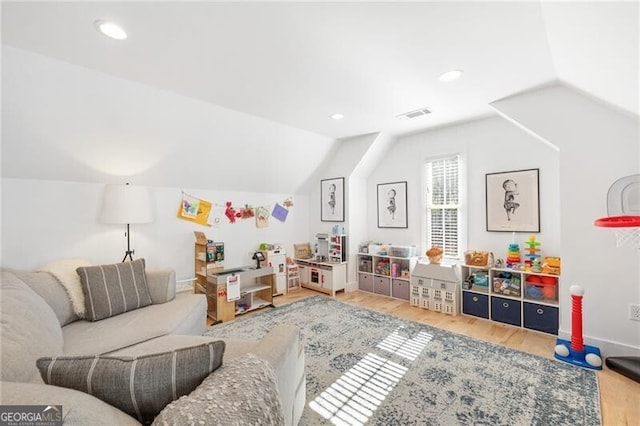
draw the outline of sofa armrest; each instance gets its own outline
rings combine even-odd
[[[176,278],[174,269],[166,268],[168,269],[150,269],[146,271],[148,285],[152,302],[154,304],[158,304],[165,303],[174,299],[176,294]]]
[[[306,396],[305,367],[304,349],[299,328],[292,325],[282,324],[273,329],[250,351],[256,355],[268,361],[274,368],[278,384],[286,425],[297,425],[305,405]]]

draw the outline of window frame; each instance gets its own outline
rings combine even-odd
[[[443,256],[444,262],[449,261],[453,262],[462,260],[466,245],[466,189],[465,191],[466,165],[463,155],[458,152],[425,158],[422,169],[422,204],[424,208],[421,221],[422,225],[422,236],[423,252],[430,248],[431,241],[431,233],[428,226],[429,222],[429,216],[432,209],[430,205],[430,188],[428,187],[429,179],[428,175],[429,163],[431,163],[456,157],[458,158],[458,183],[457,226],[458,240],[457,255],[453,256],[445,254]]]

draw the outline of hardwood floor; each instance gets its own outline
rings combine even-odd
[[[532,354],[552,359],[556,337],[499,324],[489,321],[461,315],[457,316],[446,315],[411,306],[406,302],[358,291],[337,293],[336,299],[341,301],[454,332],[481,340],[501,345]],[[640,384],[610,370],[606,368],[598,373],[603,425],[632,426],[640,425]],[[329,296],[307,289],[296,289],[285,295],[274,297],[274,305],[278,306],[315,295]]]

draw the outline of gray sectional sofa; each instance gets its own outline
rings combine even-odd
[[[97,355],[105,355],[121,357],[137,357],[202,344],[217,339],[202,336],[206,328],[206,301],[203,295],[175,293],[175,273],[171,270],[147,270],[146,274],[152,305],[93,322],[76,317],[65,289],[53,275],[47,272],[31,272],[3,269],[1,273],[0,292],[1,311],[0,348],[0,404],[7,405],[35,404],[40,405],[62,405],[66,424],[120,424],[140,424],[135,418],[85,392],[44,384],[35,362],[39,357]],[[222,365],[251,352],[273,367],[284,425],[298,424],[305,402],[304,353],[298,328],[282,324],[273,330],[259,342],[225,340],[226,347]]]

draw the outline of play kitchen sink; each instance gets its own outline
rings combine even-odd
[[[227,276],[232,275],[237,275],[240,277],[241,287],[244,287],[245,283],[248,285],[252,282],[254,278],[262,277],[272,275],[274,272],[272,267],[262,267],[258,269],[254,264],[250,266],[247,266],[227,269],[219,271],[210,271],[208,274],[208,281],[217,284],[226,284]]]

